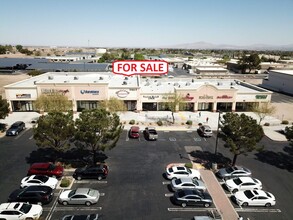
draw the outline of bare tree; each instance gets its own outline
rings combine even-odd
[[[252,111],[256,113],[258,115],[259,119],[259,125],[260,125],[262,121],[263,121],[265,117],[273,114],[277,111],[276,110],[275,106],[273,106],[269,103],[267,102],[265,103],[261,103],[258,105],[254,105]]]

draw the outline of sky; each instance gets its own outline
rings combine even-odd
[[[258,44],[279,45],[293,44],[293,0],[159,0],[42,0],[0,0],[1,9],[0,18],[0,44],[20,44],[26,46],[63,46],[118,47],[159,47],[198,42],[202,41],[215,44],[225,44],[241,46]]]

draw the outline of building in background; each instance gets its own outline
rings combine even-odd
[[[293,70],[271,70],[268,72],[268,76],[267,78],[263,80],[262,86],[268,89],[279,92],[286,93],[292,95],[293,95]]]

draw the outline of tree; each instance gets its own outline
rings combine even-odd
[[[6,47],[1,45],[0,46],[0,54],[5,54],[6,52]]]
[[[73,114],[71,113],[53,112],[49,112],[47,115],[41,116],[38,120],[37,126],[33,128],[33,136],[35,140],[38,147],[43,148],[52,148],[57,151],[63,151],[67,150],[70,146],[69,140],[74,136],[74,127]]]
[[[93,109],[91,110],[85,110],[80,114],[78,120],[77,118],[75,124],[76,128],[75,137],[75,143],[77,147],[90,150],[92,154],[93,158],[94,165],[97,161],[97,151],[104,151],[107,149],[112,149],[116,144],[119,138],[123,128],[118,115],[114,113],[111,113],[104,109]]]
[[[2,99],[2,97],[0,94],[0,119],[3,119],[8,116],[9,112],[9,104],[6,99]]]
[[[235,165],[238,155],[245,154],[254,150],[262,150],[262,147],[257,146],[257,144],[262,138],[264,134],[263,129],[253,118],[244,114],[239,115],[235,113],[226,113],[221,121],[220,126],[221,131],[219,135],[226,142],[224,146],[230,149],[230,150],[234,155],[232,165]]]
[[[23,46],[21,45],[16,45],[16,48],[20,53],[23,48]]]
[[[253,113],[254,112],[258,115],[259,119],[259,125],[261,124],[262,120],[264,120],[265,117],[273,114],[277,111],[276,110],[275,106],[273,106],[269,103],[268,102],[264,103],[260,103],[259,105],[254,105],[252,109]]]
[[[285,135],[288,141],[290,141],[290,145],[293,146],[293,126],[289,127],[290,126],[286,126],[285,131]]]
[[[55,92],[48,94],[43,94],[38,97],[35,103],[36,109],[41,110],[39,111],[51,112],[55,111],[60,112],[66,112],[72,110],[72,103],[69,99],[68,101],[68,97],[61,93]]]
[[[184,99],[182,95],[175,92],[176,93],[170,93],[166,96],[164,97],[166,100],[165,104],[165,108],[170,110],[172,114],[172,121],[173,125],[175,123],[175,119],[174,114],[177,110],[178,111],[180,104],[181,106],[184,102]]]
[[[136,53],[134,56],[134,60],[145,60],[144,56],[145,55],[141,54]]]
[[[239,61],[240,67],[241,68],[243,73],[245,73],[247,69],[249,69],[249,73],[250,73],[252,69],[259,69],[260,67],[260,63],[261,61],[258,55],[259,54],[253,53],[255,54],[252,54],[248,56],[244,54]]]
[[[35,76],[43,74],[43,72],[39,70],[32,70],[28,72],[28,75],[33,76]]]
[[[101,101],[100,106],[100,107],[105,109],[111,112],[126,111],[127,109],[125,104],[123,100],[120,100],[114,97],[112,97],[108,100],[105,100]]]

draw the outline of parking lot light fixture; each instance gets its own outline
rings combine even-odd
[[[219,115],[218,113],[218,118],[217,131],[216,138],[215,153],[213,154],[217,155],[218,145],[219,131],[220,123],[221,113],[223,112],[219,111],[218,110]]]

